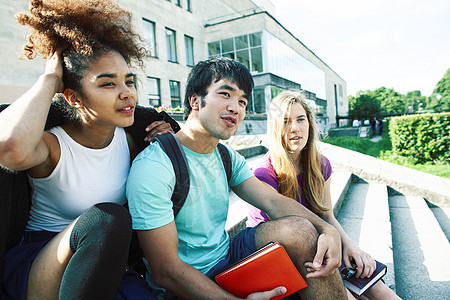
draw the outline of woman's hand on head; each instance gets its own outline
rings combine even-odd
[[[45,71],[45,75],[53,76],[57,81],[57,83],[58,81],[56,93],[60,93],[64,91],[64,86],[62,78],[63,78],[63,62],[61,52],[62,54],[62,50],[61,49],[52,53],[47,56]]]
[[[160,135],[170,133],[174,133],[172,128],[170,124],[165,122],[165,121],[160,120],[162,121],[155,121],[148,126],[145,130],[147,133],[148,131],[147,135],[144,140],[148,142],[150,142],[156,135]]]

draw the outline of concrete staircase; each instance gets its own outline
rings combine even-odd
[[[443,205],[437,206],[428,202],[422,197],[402,194],[385,184],[378,181],[366,181],[357,176],[352,172],[335,166],[332,176],[331,193],[335,215],[349,236],[364,250],[388,266],[388,272],[384,279],[387,285],[392,289],[403,299],[450,299],[450,247],[449,243],[450,229],[450,208]],[[230,208],[227,228],[232,236],[245,226],[247,204],[230,191]],[[248,159],[251,167],[262,154]]]
[[[432,209],[438,210],[437,206],[430,209],[425,200],[420,197],[402,195],[382,184],[366,182],[357,178],[349,188],[345,201],[337,217],[346,232],[364,250],[369,253],[376,259],[385,263],[388,267],[388,272],[384,279],[387,285],[392,289],[403,299],[450,299],[450,250],[449,241],[444,233],[450,230],[448,226],[449,215],[445,213],[441,214],[433,214]]]

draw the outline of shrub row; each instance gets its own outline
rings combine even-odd
[[[395,117],[390,120],[389,127],[389,132],[392,145],[392,149],[393,153],[406,158],[415,164],[423,164],[429,162],[440,163],[438,162],[450,163],[450,113],[439,113],[437,114],[424,114],[407,116]]]

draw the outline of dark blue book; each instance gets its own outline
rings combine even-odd
[[[387,270],[387,266],[375,260],[376,262],[376,269],[370,278],[356,278],[354,274],[356,273],[356,269],[352,268],[346,268],[343,262],[339,268],[345,286],[354,293],[359,296],[365,292],[386,274]]]

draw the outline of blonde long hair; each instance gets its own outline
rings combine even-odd
[[[276,172],[279,185],[279,192],[288,197],[294,199],[300,198],[300,187],[303,191],[309,208],[317,214],[321,214],[327,209],[322,202],[325,181],[322,172],[322,164],[317,142],[319,138],[314,114],[308,105],[306,99],[301,91],[289,90],[281,93],[273,99],[269,107],[268,122],[268,134],[270,146],[270,156],[272,164]],[[286,136],[285,125],[285,116],[290,113],[291,106],[296,103],[301,104],[305,110],[309,124],[309,134],[307,142],[300,154],[299,168],[303,176],[302,186],[298,187],[297,175],[295,171],[295,161]]]

